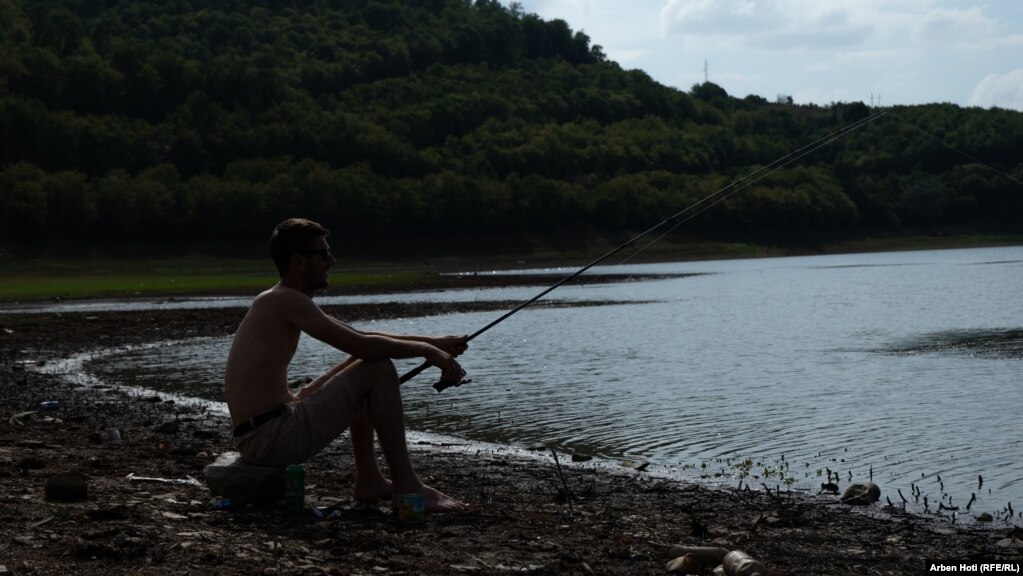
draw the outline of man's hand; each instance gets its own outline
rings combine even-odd
[[[427,359],[431,364],[440,368],[442,373],[440,382],[444,384],[452,385],[460,381],[464,375],[464,371],[452,355],[439,348],[435,348],[438,353]]]
[[[459,356],[467,350],[468,346],[468,336],[446,336],[430,339],[430,343],[441,350],[455,357]]]

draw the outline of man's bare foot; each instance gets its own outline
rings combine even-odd
[[[429,486],[423,485],[421,488],[411,492],[423,495],[424,505],[424,511],[435,513],[454,513],[465,512],[471,509],[469,505],[445,494]],[[393,502],[393,506],[397,508],[397,494]]]
[[[392,482],[382,475],[371,481],[357,480],[356,484],[353,491],[353,498],[357,501],[373,502],[379,500],[393,500],[393,491]]]

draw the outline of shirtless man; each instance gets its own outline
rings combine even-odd
[[[456,383],[463,374],[455,358],[467,349],[467,338],[450,336],[435,338],[359,331],[325,314],[312,300],[315,290],[328,286],[328,270],[336,263],[327,242],[329,230],[307,219],[289,219],[277,226],[270,240],[270,252],[280,273],[280,282],[256,297],[234,336],[225,374],[227,404],[233,421],[236,447],[246,461],[257,465],[282,466],[306,462],[349,427],[356,470],[355,499],[385,498],[396,502],[397,494],[422,493],[426,511],[451,512],[464,510],[467,505],[422,483],[412,467],[407,449],[400,386],[392,358],[424,358],[442,371],[441,381]],[[295,394],[288,389],[287,371],[303,332],[350,355]],[[379,469],[374,450],[374,434],[378,437],[392,477],[389,481]]]

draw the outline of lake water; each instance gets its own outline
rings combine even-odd
[[[964,507],[975,493],[972,512],[1002,513],[1009,503],[1023,511],[1023,298],[1023,247],[841,255],[643,265],[603,269],[640,274],[696,275],[661,279],[558,288],[550,299],[612,302],[598,307],[528,307],[473,341],[462,362],[474,382],[439,394],[431,387],[437,371],[428,371],[404,386],[409,424],[413,429],[519,446],[543,446],[616,460],[652,463],[651,469],[748,485],[785,485],[815,493],[831,471],[840,487],[871,477],[896,504],[899,489],[914,509],[954,506]],[[222,375],[230,338],[180,342],[97,357],[84,368],[102,379],[220,401],[222,397]],[[363,329],[422,334],[470,334],[500,315],[491,311],[358,324]],[[289,377],[314,376],[340,357],[314,340],[303,338]],[[517,288],[418,294],[418,299],[528,298],[540,290]]]

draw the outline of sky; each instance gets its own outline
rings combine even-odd
[[[626,69],[641,69],[659,83],[686,91],[706,79],[724,88],[730,95],[740,98],[753,94],[773,101],[790,95],[796,104],[830,104],[834,102],[856,102],[884,106],[950,102],[961,106],[998,107],[1023,111],[1023,0],[987,0],[958,2],[949,0],[519,0],[522,10],[547,20],[562,19],[574,30],[588,35],[592,44],[601,46],[606,56]]]

